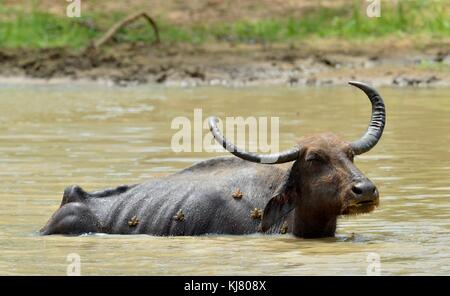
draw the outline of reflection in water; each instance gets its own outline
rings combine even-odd
[[[0,86],[0,175],[4,185],[0,189],[0,274],[66,274],[66,256],[70,253],[81,254],[82,274],[256,274],[292,275],[313,274],[366,274],[368,253],[375,252],[381,256],[381,274],[450,274],[450,202],[450,89],[381,89],[387,105],[387,125],[384,136],[377,147],[356,159],[359,168],[376,183],[381,193],[381,207],[372,214],[340,219],[337,238],[314,240],[298,239],[289,235],[267,236],[261,235],[239,236],[169,237],[97,235],[74,237],[38,237],[37,233],[60,203],[63,189],[70,184],[79,184],[88,191],[128,183],[134,183],[176,171],[196,161],[218,155],[210,153],[173,153],[170,148],[171,137],[175,131],[170,128],[171,120],[178,115],[192,118],[194,108],[203,108],[203,116],[278,116],[280,120],[280,150],[291,147],[297,138],[305,135],[327,131],[338,133],[348,140],[356,139],[365,131],[370,113],[370,103],[360,91],[350,88],[251,88],[237,89],[215,88],[176,89],[141,87],[120,89],[84,86],[27,86],[20,89],[10,86]]]

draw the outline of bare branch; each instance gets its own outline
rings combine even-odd
[[[159,29],[156,23],[151,16],[150,16],[145,12],[139,12],[128,16],[122,20],[116,23],[100,38],[93,44],[96,49],[100,47],[107,42],[122,28],[142,17],[146,19],[152,27],[156,38],[155,42],[156,44],[160,43]]]

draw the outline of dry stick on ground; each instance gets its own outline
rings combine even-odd
[[[94,42],[93,47],[98,48],[108,41],[122,28],[135,21],[141,17],[145,18],[150,24],[152,27],[154,31],[156,39],[155,43],[160,43],[160,39],[159,32],[156,22],[145,12],[141,12],[130,15],[118,22],[111,27],[101,38]]]

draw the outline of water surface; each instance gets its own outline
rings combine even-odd
[[[79,253],[82,263],[81,272],[85,275],[156,275],[226,275],[269,274],[273,275],[344,274],[366,275],[368,254],[375,253],[380,256],[381,275],[450,274],[450,89],[381,89],[387,105],[388,119],[384,136],[376,148],[355,160],[357,164],[377,185],[381,193],[381,206],[372,214],[340,218],[336,238],[305,240],[288,235],[266,236],[262,235],[236,236],[170,237],[99,235],[74,237],[54,236],[41,237],[36,234],[59,205],[64,187],[77,183],[87,190],[92,190],[141,181],[175,172],[197,161],[217,155],[210,153],[175,153],[170,149],[171,138],[176,130],[171,129],[171,120],[179,115],[193,119],[194,108],[202,108],[204,116],[278,116],[280,120],[280,149],[290,148],[298,137],[319,132],[332,131],[349,140],[355,140],[365,131],[370,114],[370,103],[361,92],[350,87],[310,88],[263,87],[255,88],[174,88],[140,87],[120,88],[85,85],[21,86],[0,84],[0,173],[2,184],[0,191],[0,274],[32,274],[65,275],[67,266],[66,258],[69,253]]]

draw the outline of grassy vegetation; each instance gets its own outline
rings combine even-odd
[[[380,18],[368,18],[359,6],[361,1],[354,1],[353,5],[332,9],[323,7],[310,12],[300,19],[270,19],[251,22],[247,21],[240,21],[232,23],[216,23],[208,26],[196,25],[179,27],[166,22],[162,19],[157,20],[160,27],[161,40],[166,43],[179,42],[198,44],[209,42],[220,42],[224,41],[244,43],[290,42],[310,37],[333,37],[347,39],[370,39],[389,36],[412,37],[426,36],[430,38],[445,38],[450,37],[450,8],[447,1],[426,1],[413,0],[399,2],[398,6],[382,5],[382,14]],[[36,48],[59,47],[80,48],[88,45],[91,40],[100,36],[114,22],[125,16],[118,12],[111,14],[95,14],[83,13],[82,18],[76,19],[60,17],[35,9],[27,13],[23,11],[2,6],[0,1],[0,47],[17,47]],[[117,38],[121,41],[138,41],[151,42],[154,37],[152,32],[144,22],[139,22],[121,31]]]

